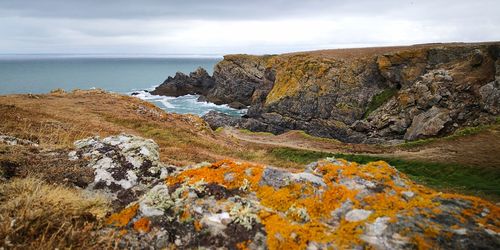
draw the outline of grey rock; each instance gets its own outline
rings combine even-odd
[[[451,121],[450,113],[449,110],[440,108],[434,106],[426,112],[421,114],[414,117],[411,125],[406,132],[404,138],[407,140],[412,140],[426,138],[438,135],[441,130],[445,127],[445,124]]]
[[[345,220],[351,222],[355,222],[364,220],[368,218],[373,212],[374,211],[370,211],[362,209],[354,209],[350,211],[345,215]]]
[[[101,139],[98,137],[94,137],[77,141],[74,143],[76,150],[69,153],[69,158],[73,160],[78,159],[88,159],[87,166],[93,169],[95,174],[94,181],[86,188],[89,190],[99,190],[105,192],[115,203],[123,205],[124,202],[129,202],[138,198],[138,196],[145,192],[151,184],[166,176],[167,168],[160,160],[158,146],[154,141],[131,135],[122,134],[117,136],[112,136]]]

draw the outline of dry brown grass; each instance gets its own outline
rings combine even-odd
[[[238,160],[245,160],[285,167],[296,166],[293,162],[275,158],[269,152],[269,148],[258,144],[249,144],[214,133],[199,117],[187,115],[168,114],[151,104],[135,98],[96,91],[78,91],[71,93],[56,93],[36,96],[20,95],[0,96],[0,134],[9,135],[39,143],[44,148],[63,150],[71,148],[75,140],[97,135],[104,136],[126,133],[137,135],[155,140],[160,145],[160,155],[163,162],[181,166],[206,161],[215,161],[227,158]]]
[[[44,180],[52,184],[63,184],[71,187],[76,186],[84,188],[88,183],[92,182],[94,178],[93,169],[86,167],[86,162],[82,160],[74,161],[70,161],[67,155],[69,151],[60,149],[59,150],[45,151],[38,147],[16,145],[18,146],[9,146],[0,144],[0,177],[7,179],[16,177],[21,178],[31,176]]]
[[[89,248],[107,244],[109,240],[102,236],[97,235],[96,231],[99,227],[99,221],[108,213],[108,203],[102,198],[98,197],[88,198],[77,190],[55,185],[50,185],[38,179],[32,178],[15,179],[0,184],[0,245],[10,249],[44,249]]]

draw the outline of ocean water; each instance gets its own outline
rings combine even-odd
[[[244,111],[232,109],[226,105],[216,105],[211,103],[197,102],[197,96],[191,95],[176,98],[172,97],[153,96],[142,90],[151,90],[165,80],[168,76],[172,76],[179,71],[187,74],[193,71],[198,67],[204,67],[211,75],[214,65],[222,59],[215,56],[164,56],[160,55],[154,56],[139,56],[89,55],[0,55],[0,95],[19,93],[46,93],[59,87],[66,90],[99,88],[118,93],[127,94],[134,92],[141,92],[136,97],[149,101],[169,112],[182,113],[188,113],[202,115],[211,110],[217,110],[232,115],[241,115]]]

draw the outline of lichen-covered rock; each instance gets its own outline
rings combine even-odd
[[[360,249],[372,247],[378,249],[414,249],[418,248],[437,249],[498,249],[500,245],[500,208],[496,205],[477,198],[437,192],[414,183],[394,168],[382,161],[362,165],[340,159],[329,158],[308,165],[306,172],[289,171],[260,165],[223,160],[212,164],[202,164],[185,168],[168,176],[166,180],[154,186],[137,201],[130,204],[126,209],[111,216],[109,222],[124,233],[121,244],[138,247],[214,248],[285,249]]]
[[[123,205],[135,200],[153,185],[168,175],[168,170],[172,171],[172,167],[168,167],[160,162],[158,146],[154,141],[131,135],[122,134],[117,136],[112,136],[101,139],[98,137],[94,137],[77,141],[74,144],[76,149],[68,154],[71,160],[84,159],[88,161],[87,167],[94,169],[95,176],[93,183],[89,184],[87,190],[98,190],[106,192],[114,202],[116,204]]]

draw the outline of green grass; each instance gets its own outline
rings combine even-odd
[[[400,171],[406,174],[413,180],[417,182],[437,189],[454,191],[484,197],[495,200],[500,200],[500,172],[498,169],[473,167],[456,164],[449,164],[415,161],[409,161],[400,159],[384,157],[362,155],[346,154],[336,154],[287,148],[274,148],[270,153],[276,157],[284,160],[288,160],[302,164],[306,164],[326,157],[332,157],[341,158],[363,164],[373,161],[384,160]]]
[[[398,92],[398,89],[393,88],[389,88],[384,90],[380,93],[374,96],[371,101],[368,105],[367,109],[364,115],[364,118],[366,118],[375,110],[379,107],[386,102]]]
[[[290,161],[301,164],[307,164],[317,160],[323,158],[334,156],[333,154],[324,152],[304,150],[288,148],[282,147],[277,148],[273,148],[270,152],[271,155],[281,160],[286,161]]]

